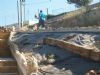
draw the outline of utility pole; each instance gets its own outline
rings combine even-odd
[[[20,29],[20,21],[19,10],[19,5],[18,0],[17,1],[17,9],[18,21],[18,25]]]
[[[38,8],[38,14],[39,16],[39,11],[40,11]]]
[[[47,10],[47,16],[49,14],[48,11],[48,7]]]
[[[18,12],[17,10],[18,14],[18,18],[20,19],[19,22],[20,20],[20,25],[19,23],[21,29],[23,26],[23,10],[22,12],[23,6],[22,8],[23,2],[25,5],[25,0],[20,0],[19,5],[18,4],[18,0],[17,2],[17,6]],[[25,7],[24,9],[24,19],[25,17]]]
[[[6,27],[6,15],[4,19],[5,21],[5,26],[3,27]]]
[[[20,0],[20,27],[22,28],[23,27],[22,22],[22,0]]]
[[[24,22],[26,20],[25,11],[25,1],[23,5],[24,9]]]

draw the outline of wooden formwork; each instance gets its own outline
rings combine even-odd
[[[100,52],[98,52],[94,49],[90,48],[86,48],[72,43],[62,40],[51,38],[45,38],[44,41],[44,43],[50,45],[57,46],[64,49],[68,50],[72,52],[80,55],[87,58],[93,59],[95,61],[100,61]]]
[[[90,58],[96,61],[98,61],[99,60],[100,62],[100,56],[100,52],[99,52],[92,50],[91,49],[91,53]]]

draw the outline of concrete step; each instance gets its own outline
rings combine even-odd
[[[15,59],[11,58],[13,57],[10,50],[7,42],[8,42],[8,40],[10,32],[6,32],[2,31],[0,33],[0,75],[19,75],[18,72],[18,68],[17,70],[18,66],[17,68],[17,63]]]
[[[0,46],[0,50],[9,50],[9,47],[7,46]]]
[[[10,47],[6,44],[4,44],[0,42],[0,48],[3,48],[6,49]]]
[[[18,75],[18,69],[16,60],[13,58],[0,58],[0,75]]]
[[[17,73],[18,72],[17,67],[18,66],[0,66],[0,73]]]
[[[12,55],[10,50],[8,49],[1,49],[0,47],[0,57],[11,57]]]
[[[0,73],[0,75],[20,75],[17,73]]]
[[[17,63],[15,59],[11,58],[0,58],[0,66],[17,66]]]

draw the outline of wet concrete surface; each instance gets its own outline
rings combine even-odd
[[[68,51],[60,48],[58,47],[47,45],[43,45],[43,39],[46,37],[50,37],[54,38],[61,39],[65,37],[70,34],[74,33],[77,34],[81,33],[82,34],[87,34],[95,36],[98,36],[94,39],[100,41],[100,33],[98,32],[71,32],[70,33],[66,32],[41,32],[39,33],[18,33],[16,36],[17,39],[14,40],[15,43],[19,45],[19,47],[23,52],[32,51],[34,56],[37,58],[40,66],[45,66],[52,65],[52,67],[47,67],[47,68],[46,72],[40,72],[39,75],[85,75],[85,73],[92,69],[97,70],[97,71],[100,70],[100,62],[96,62],[92,60],[85,58],[81,57],[81,56]],[[52,54],[56,56],[57,57],[52,59],[56,60],[52,63],[46,63],[48,62],[44,60],[48,58],[47,57],[48,54]],[[21,38],[17,38],[19,35],[20,37]],[[26,36],[21,36],[24,35]],[[27,34],[29,35],[26,35]]]

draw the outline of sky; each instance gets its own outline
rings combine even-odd
[[[34,17],[35,14],[38,14],[38,10],[43,10],[44,13],[47,14],[46,11],[48,7],[48,12],[49,14],[53,14],[56,15],[61,13],[66,12],[72,11],[77,9],[74,4],[69,4],[68,5],[67,0],[25,0],[25,20],[36,20]],[[0,0],[0,26],[3,26],[15,23],[19,22],[18,21],[17,6],[17,0]],[[99,2],[100,2],[100,0],[93,0],[92,4]]]

